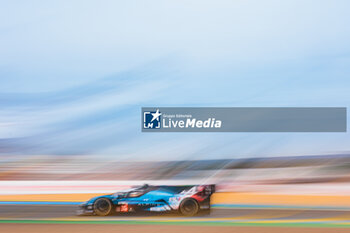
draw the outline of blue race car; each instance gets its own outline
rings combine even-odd
[[[129,190],[118,192],[112,194],[95,197],[79,205],[77,215],[94,215],[105,216],[117,213],[143,212],[178,212],[186,216],[192,216],[197,214],[200,212],[210,212],[210,197],[215,191],[215,185],[166,186],[154,186],[146,184],[140,187],[136,187]]]

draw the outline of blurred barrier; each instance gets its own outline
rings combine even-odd
[[[294,206],[299,208],[303,208],[322,207],[329,208],[346,207],[350,209],[350,196],[334,195],[335,196],[317,195],[299,195],[277,194],[251,193],[216,193],[212,198],[212,204],[224,204],[247,205],[262,205],[273,206],[290,207]]]
[[[350,211],[350,200],[349,196],[327,196],[305,195],[291,195],[273,194],[251,193],[215,193],[212,197],[211,204],[213,205],[225,207],[254,208],[307,208],[329,209],[348,208]],[[30,194],[8,195],[0,195],[0,204],[5,204],[13,202],[12,204],[16,204],[19,202],[31,202],[31,204],[36,204],[40,203],[49,204],[59,204],[60,202],[64,204],[75,204],[86,201],[95,196],[106,194],[107,193],[76,193],[74,194]]]
[[[111,193],[131,188],[133,186],[139,186],[144,184],[157,185],[182,185],[201,184],[201,180],[171,180],[165,181],[155,180],[133,181],[108,181],[104,180],[102,181],[0,181],[0,195],[7,195],[30,194],[63,194],[86,193]]]
[[[146,183],[157,185],[216,184],[217,193],[213,197],[213,204],[238,205],[257,205],[327,207],[350,207],[350,155],[329,155],[327,156],[311,156],[216,160],[188,161],[123,162],[106,159],[97,159],[81,156],[42,156],[26,157],[16,156],[0,157],[0,201],[84,201],[90,197],[103,193],[111,193]]]
[[[182,185],[211,184],[216,184],[216,192],[235,193],[250,193],[273,194],[286,195],[290,194],[295,195],[324,196],[350,196],[350,183],[328,183],[294,184],[278,184],[274,185],[270,184],[254,184],[238,182],[238,183],[226,181],[225,183],[219,181],[203,179],[191,180],[138,180],[134,181],[128,180],[121,181],[113,180],[94,180],[90,181],[78,180],[63,180],[31,181],[0,181],[0,195],[36,194],[63,194],[86,193],[111,193],[137,186],[145,184],[156,185]]]

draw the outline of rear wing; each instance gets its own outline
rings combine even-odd
[[[203,187],[203,192],[207,195],[212,195],[215,191],[215,184],[212,184],[208,185],[202,185],[198,187]]]
[[[189,193],[199,193],[204,196],[208,196],[212,195],[215,191],[215,185],[213,184],[208,184],[204,185],[199,185],[181,186],[177,186],[182,188],[182,192]]]

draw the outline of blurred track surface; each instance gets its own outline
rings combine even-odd
[[[210,233],[214,232],[227,233],[257,233],[255,232],[264,233],[293,233],[297,232],[310,233],[343,233],[350,232],[349,228],[320,228],[316,227],[302,228],[273,227],[240,226],[231,227],[223,226],[218,227],[212,226],[193,226],[171,225],[172,226],[164,225],[102,225],[96,224],[92,225],[72,224],[2,224],[0,229],[4,232],[19,233],[27,232],[25,233],[48,233],[46,232],[55,233],[67,232],[84,233],[94,233],[98,232],[109,233],[121,232],[136,233],[141,233],[139,232],[148,233],[158,232],[177,233],[181,232],[184,233]]]
[[[342,227],[347,228],[350,232],[350,211],[340,210],[319,210],[277,209],[217,208],[212,209],[212,214],[193,217],[184,217],[179,215],[169,214],[154,214],[150,215],[132,214],[117,215],[105,217],[91,216],[75,216],[75,211],[77,207],[73,205],[0,205],[0,223],[4,224],[9,223],[64,223],[87,224],[153,224],[160,225],[164,224],[179,225],[205,225],[228,226],[285,226],[314,227]]]

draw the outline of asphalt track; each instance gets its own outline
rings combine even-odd
[[[93,216],[75,216],[77,205],[60,205],[2,204],[0,207],[0,227],[6,225],[15,223],[30,224],[34,223],[41,224],[100,224],[109,225],[113,224],[124,225],[148,225],[197,226],[237,227],[249,226],[250,227],[298,227],[303,229],[310,228],[331,228],[338,229],[343,229],[343,231],[350,232],[350,210],[326,210],[304,209],[273,209],[251,208],[213,208],[210,215],[206,215],[191,217],[184,217],[179,215],[169,214],[154,214],[150,215],[138,214],[127,214],[103,217]]]

